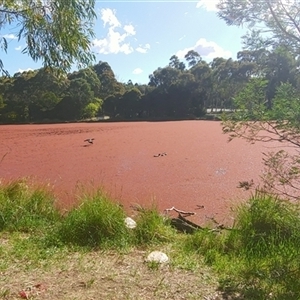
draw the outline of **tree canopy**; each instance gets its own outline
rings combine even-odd
[[[234,97],[236,112],[223,118],[223,131],[229,134],[230,138],[241,137],[252,143],[257,141],[266,142],[274,141],[283,143],[284,147],[293,147],[297,150],[288,151],[283,149],[265,154],[264,163],[266,168],[262,176],[264,187],[268,192],[276,193],[287,198],[300,199],[300,157],[299,153],[300,143],[300,101],[299,94],[300,90],[299,81],[300,15],[300,0],[278,0],[274,1],[268,0],[245,1],[237,0],[221,0],[218,6],[220,10],[218,14],[229,25],[239,25],[247,24],[251,30],[244,38],[246,49],[238,54],[239,61],[246,61],[255,63],[252,77]]]
[[[300,0],[257,0],[253,1],[249,0],[220,0],[218,7],[219,11],[218,16],[225,21],[227,25],[234,25],[238,26],[245,25],[249,27],[250,31],[248,35],[244,37],[246,45],[261,48],[266,46],[283,44],[287,45],[296,52],[298,51],[300,44]]]
[[[19,40],[24,39],[26,45],[22,52],[27,54],[35,61],[42,61],[44,67],[49,67],[66,71],[70,70],[73,64],[77,63],[79,67],[89,64],[94,57],[90,51],[90,45],[91,39],[94,35],[92,28],[96,14],[94,10],[95,0],[24,0],[20,1],[10,0],[3,0],[0,6],[0,30],[12,28],[14,32],[18,30],[17,36]],[[0,38],[0,46],[4,51],[8,51],[8,42],[3,34]],[[0,69],[4,74],[8,74],[5,68],[5,63],[0,59]]]

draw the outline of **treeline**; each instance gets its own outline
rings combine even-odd
[[[268,81],[266,92],[266,103],[271,105],[276,89],[281,83],[290,82],[297,90],[300,86],[299,59],[285,48],[278,47],[272,49],[246,50],[238,52],[236,60],[220,58],[216,58],[210,63],[205,62],[198,53],[192,50],[187,53],[183,63],[175,54],[171,57],[168,66],[157,68],[149,77],[148,85],[133,84],[130,80],[126,83],[118,82],[113,71],[108,63],[102,61],[88,68],[79,70],[64,76],[59,75],[44,68],[37,70],[14,74],[14,77],[0,77],[0,123],[9,123],[55,121],[69,121],[95,118],[108,115],[111,119],[161,119],[196,118],[205,115],[208,108],[234,109],[234,99],[252,78],[262,78]]]

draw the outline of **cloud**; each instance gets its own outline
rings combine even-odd
[[[221,57],[228,58],[232,57],[232,53],[229,51],[225,50],[213,41],[207,41],[206,39],[202,38],[198,40],[194,46],[180,50],[176,53],[179,59],[183,59],[185,55],[186,55],[188,51],[193,50],[199,53],[204,59],[211,60],[216,57]]]
[[[150,48],[150,44],[145,44],[144,46],[140,45],[135,50],[138,52],[143,53],[147,53]]]
[[[121,25],[121,24],[118,20],[115,14],[116,14],[116,11],[108,8],[109,9],[101,9],[100,13],[101,15],[101,19],[102,19],[104,24],[102,25],[105,27],[107,23],[111,28],[120,27]]]
[[[135,35],[136,33],[134,27],[131,25],[125,25],[124,28],[125,32],[129,34],[130,35]]]
[[[17,39],[17,36],[13,34],[6,34],[2,36],[6,39],[15,39],[13,40]]]
[[[121,22],[117,18],[116,11],[109,8],[106,9],[101,9],[100,13],[104,28],[108,24],[108,31],[106,37],[102,39],[97,39],[97,38],[92,41],[92,46],[94,50],[98,53],[105,54],[115,54],[119,53],[130,54],[135,50],[127,39],[137,34],[133,25],[129,24],[122,26]]]
[[[219,2],[219,0],[200,0],[196,5],[197,8],[203,8],[208,11],[218,11],[217,7],[216,6]]]
[[[134,69],[132,73],[136,75],[140,74],[144,71],[140,68],[135,68],[137,69]]]
[[[30,71],[34,71],[33,70],[32,68],[22,69],[19,68],[17,72],[17,73],[21,73]]]
[[[20,51],[22,48],[21,44],[20,46],[16,47],[15,48],[16,51]]]

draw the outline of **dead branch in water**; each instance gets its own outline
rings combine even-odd
[[[174,207],[168,208],[170,209],[165,209],[165,210],[167,213],[171,211],[175,211],[181,215],[189,216],[197,214],[194,212],[189,212],[177,209],[173,206]]]

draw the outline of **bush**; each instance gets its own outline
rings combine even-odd
[[[130,233],[125,224],[125,214],[121,206],[113,202],[101,191],[97,191],[93,196],[84,196],[80,205],[72,209],[66,216],[58,230],[58,235],[62,242],[75,245],[82,246],[107,248],[110,247],[115,247],[119,248],[126,247],[130,241]]]

